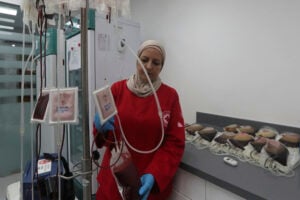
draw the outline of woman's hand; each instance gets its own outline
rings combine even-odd
[[[152,174],[144,174],[141,178],[141,183],[142,185],[139,190],[139,195],[141,196],[141,200],[147,200],[147,199],[154,184],[154,178]]]
[[[98,113],[97,111],[94,117],[94,122],[95,128],[96,128],[98,132],[105,133],[108,131],[112,131],[114,128],[114,117],[112,117],[109,119],[103,124],[102,123]]]

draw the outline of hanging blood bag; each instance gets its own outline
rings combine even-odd
[[[121,195],[123,199],[124,200],[139,200],[140,198],[138,191],[141,185],[137,170],[132,160],[132,159],[131,155],[126,146],[125,143],[121,143],[120,148],[117,148],[112,150],[112,155],[111,160],[110,162],[112,167],[111,169],[119,189]]]

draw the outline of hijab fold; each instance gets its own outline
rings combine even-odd
[[[140,80],[136,74],[133,74],[127,81],[127,85],[128,89],[138,96],[141,97],[146,97],[154,93],[149,83],[144,83]],[[159,87],[160,87],[162,83],[160,78],[159,77],[153,82],[152,83],[153,87],[155,91],[157,91]]]

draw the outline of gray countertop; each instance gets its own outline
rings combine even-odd
[[[300,200],[300,167],[295,169],[295,175],[291,177],[277,176],[262,167],[256,166],[247,162],[243,162],[236,159],[238,162],[238,166],[234,167],[227,164],[223,161],[224,156],[216,155],[212,154],[208,149],[197,150],[193,144],[186,144],[184,155],[180,167],[185,170],[209,181],[215,184],[250,200],[262,199],[275,200]],[[199,114],[203,120],[206,114],[201,114],[197,113],[197,117]],[[210,115],[208,120],[212,120]],[[245,125],[247,121],[243,121]]]
[[[269,171],[260,167],[250,164],[250,163],[238,161],[238,166],[235,167],[225,164],[222,156],[212,154],[208,149],[198,150],[191,144],[187,144],[185,150],[181,165],[181,168],[186,170],[219,186],[229,190],[249,200],[261,199],[276,200],[300,200],[300,171],[298,167],[295,171],[295,176],[291,177],[276,176]]]

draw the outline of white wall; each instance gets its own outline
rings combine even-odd
[[[142,23],[142,39],[158,39],[165,45],[167,52],[166,63],[162,73],[163,80],[176,88],[179,93],[186,122],[194,122],[197,111],[287,125],[300,127],[300,68],[300,1],[296,0],[192,0],[185,1],[178,0],[131,0],[132,18]]]

